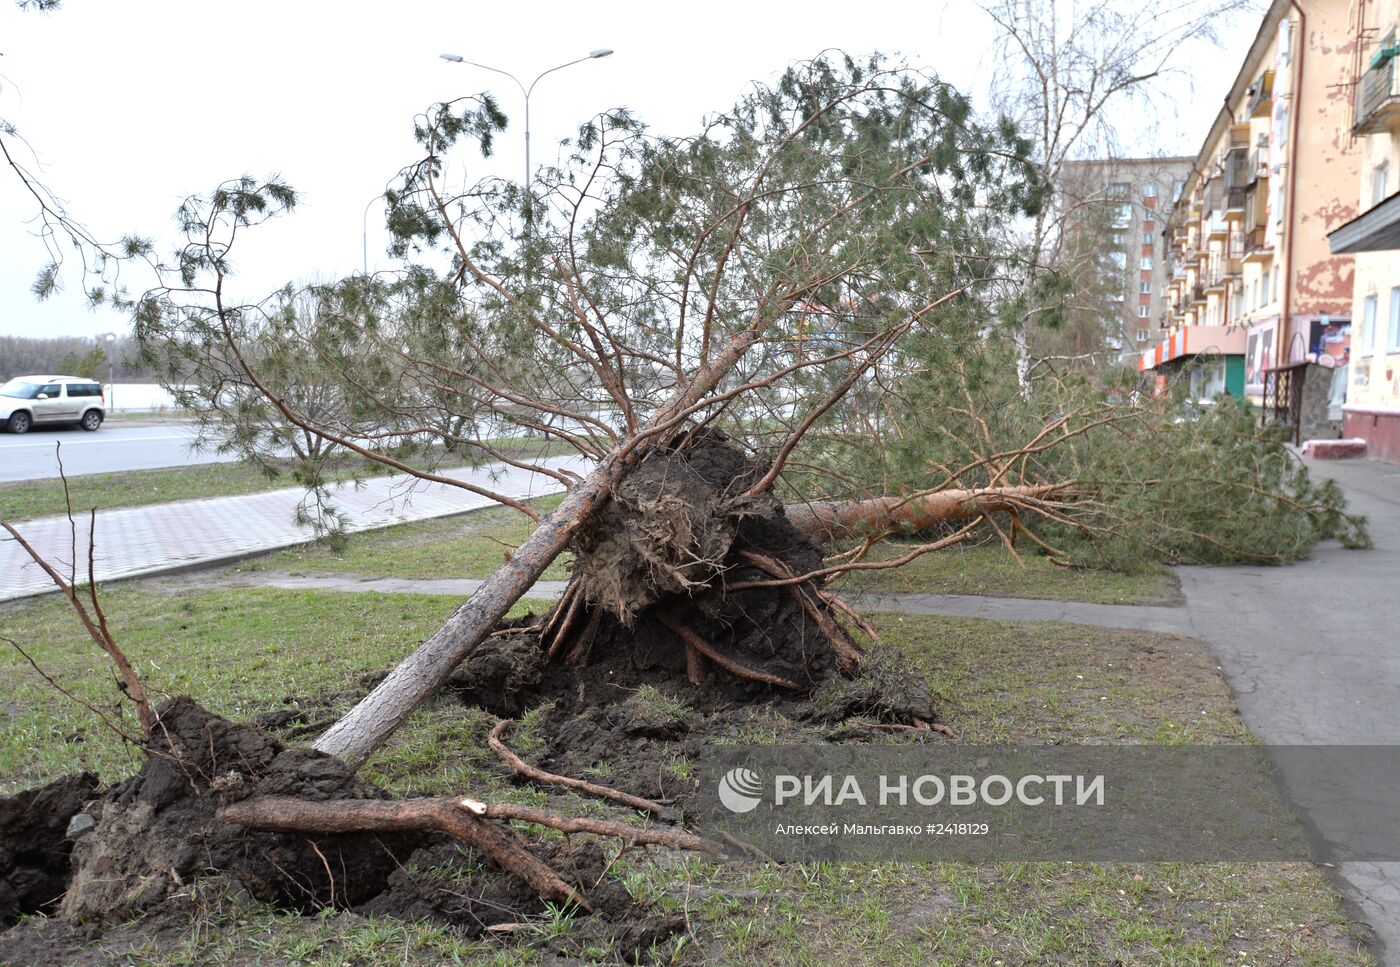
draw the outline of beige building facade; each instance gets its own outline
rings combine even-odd
[[[1400,463],[1400,226],[1400,94],[1400,0],[1357,0],[1352,78],[1353,131],[1360,156],[1360,175],[1353,182],[1359,217],[1332,233],[1332,251],[1352,254],[1355,264],[1350,371],[1343,427],[1345,436],[1366,439],[1372,456]]]
[[[1161,322],[1170,337],[1198,326],[1212,334],[1192,333],[1192,339],[1165,340],[1166,351],[1144,359],[1142,369],[1160,368],[1176,346],[1211,346],[1223,366],[1235,356],[1242,364],[1243,395],[1256,402],[1286,395],[1287,369],[1317,361],[1330,367],[1344,363],[1352,311],[1353,258],[1330,250],[1327,234],[1355,216],[1361,152],[1351,133],[1351,109],[1345,84],[1356,53],[1354,18],[1349,0],[1275,0],[1266,12],[1251,47],[1206,136],[1163,235],[1164,258],[1169,266],[1167,298]]]

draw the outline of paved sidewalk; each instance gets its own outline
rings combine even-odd
[[[295,523],[296,507],[306,494],[300,487],[263,493],[177,502],[98,512],[95,533],[95,572],[99,582],[236,559],[252,553],[304,543],[315,537],[312,527]],[[367,479],[360,486],[342,485],[334,490],[333,504],[349,517],[348,530],[358,531],[461,513],[492,505],[492,500],[458,488],[399,475]],[[447,470],[443,474],[517,498],[544,496],[563,489],[553,478],[497,464],[474,469]],[[52,591],[52,582],[7,533],[0,543],[0,602]],[[67,517],[48,517],[17,524],[20,533],[53,565],[67,576],[73,558],[74,540]],[[79,579],[87,578],[88,515],[79,514],[76,541]],[[579,457],[557,457],[541,461],[547,467],[585,473],[590,465]]]
[[[1345,489],[1351,510],[1367,515],[1375,549],[1351,552],[1334,544],[1318,548],[1309,559],[1284,567],[1178,567],[1195,635],[1209,643],[1220,662],[1248,727],[1268,745],[1400,744],[1400,466],[1365,460],[1309,462],[1313,474],[1335,478]],[[1383,948],[1376,952],[1382,963],[1400,965],[1400,864],[1343,863],[1341,887],[1375,931]],[[1284,774],[1285,784],[1296,790],[1300,779]]]

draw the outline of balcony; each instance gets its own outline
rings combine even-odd
[[[1266,230],[1262,227],[1258,227],[1249,232],[1244,236],[1242,261],[1246,262],[1255,261],[1262,261],[1272,256],[1272,247],[1266,244]]]
[[[1244,235],[1236,233],[1230,236],[1225,252],[1224,273],[1227,279],[1238,279],[1242,274],[1242,270],[1244,251]]]
[[[1381,42],[1368,67],[1357,82],[1355,121],[1352,132],[1359,134],[1393,130],[1400,119],[1400,77],[1397,77],[1396,60],[1397,53],[1395,32],[1393,28]]]
[[[1206,301],[1205,287],[1198,281],[1191,289],[1191,300],[1192,304],[1203,303]]]
[[[1262,73],[1249,88],[1247,93],[1246,108],[1248,116],[1252,118],[1266,117],[1270,113],[1272,106],[1272,92],[1274,73],[1271,69]]]
[[[1222,294],[1227,284],[1227,280],[1223,262],[1217,258],[1211,265],[1207,273],[1205,290],[1207,294],[1213,293]]]
[[[1222,211],[1212,211],[1207,226],[1208,237],[1212,240],[1223,239],[1227,238],[1230,232],[1229,224]]]
[[[1265,181],[1269,175],[1270,152],[1267,144],[1261,144],[1249,153],[1245,175],[1247,189],[1254,190],[1258,187],[1259,183]]]

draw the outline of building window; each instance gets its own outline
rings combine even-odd
[[[1280,268],[1275,266],[1272,273],[1272,278],[1269,295],[1269,301],[1276,301],[1278,298],[1278,291],[1280,276]]]
[[[1145,328],[1141,328],[1137,330],[1137,342],[1146,342],[1150,337],[1150,330]]]
[[[1371,203],[1373,206],[1378,204],[1388,196],[1388,161],[1384,161],[1373,168],[1372,177]]]
[[[1126,198],[1130,191],[1130,185],[1125,182],[1110,183],[1107,187],[1107,193],[1110,198]]]
[[[1391,288],[1390,314],[1387,352],[1392,353],[1400,352],[1400,287]]]
[[[1150,305],[1139,305],[1138,310],[1138,314],[1140,318],[1148,318],[1150,313]]]
[[[1157,186],[1151,182],[1147,182],[1142,187],[1142,196],[1145,198],[1155,198],[1157,194]]]
[[[1113,246],[1121,248],[1124,244],[1125,238],[1124,234],[1120,232],[1115,232],[1110,235],[1110,241]]]
[[[1140,291],[1144,294],[1150,294],[1152,291],[1152,283],[1149,281],[1142,281]]]
[[[1185,183],[1184,180],[1177,180],[1174,182],[1172,196],[1174,201],[1180,199],[1183,191]]]
[[[1361,349],[1362,355],[1369,356],[1373,354],[1376,341],[1375,336],[1377,325],[1377,305],[1378,299],[1374,293],[1366,297],[1363,304],[1363,314],[1360,338]]]
[[[1152,247],[1154,244],[1154,238],[1153,233],[1149,231],[1144,231],[1142,238],[1142,243],[1144,247]]]
[[[1153,269],[1153,258],[1149,256],[1142,257],[1140,266],[1142,270],[1149,271]]]

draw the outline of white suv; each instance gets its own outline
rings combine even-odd
[[[26,433],[32,426],[45,424],[76,423],[89,432],[97,430],[105,418],[105,399],[101,385],[97,381],[77,376],[22,376],[0,385],[0,424],[13,433]]]

